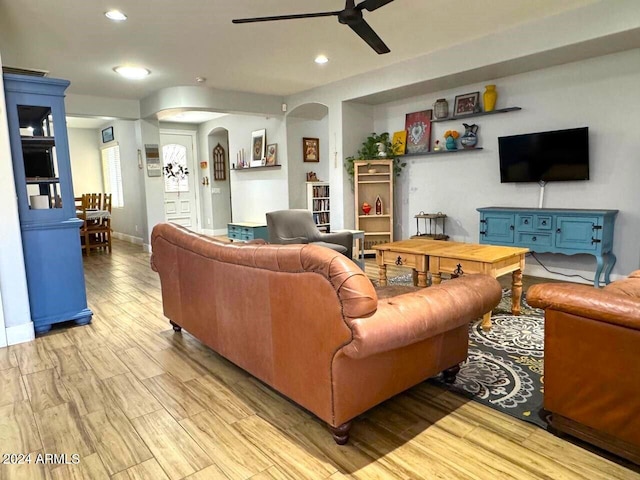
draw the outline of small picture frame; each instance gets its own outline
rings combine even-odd
[[[106,143],[110,142],[114,140],[114,135],[113,126],[111,126],[107,128],[101,130],[102,138],[102,143]]]
[[[480,92],[474,92],[461,95],[455,96],[454,109],[454,116],[462,115],[471,114],[478,111],[479,106]]]
[[[272,166],[277,164],[277,144],[269,144],[266,148],[266,166]]]
[[[312,138],[304,137],[303,140],[303,162],[320,162],[319,151],[319,138]]]
[[[266,148],[266,132],[265,128],[260,130],[254,131],[252,133],[252,147],[251,162],[251,166],[263,166],[264,164]]]

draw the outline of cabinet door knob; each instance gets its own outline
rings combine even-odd
[[[547,224],[547,221],[545,220],[544,219],[541,223],[543,226]]]
[[[511,228],[509,229],[513,231],[514,229],[514,225],[512,225],[508,228]]]
[[[557,228],[556,233],[561,233],[561,228]]]
[[[403,265],[403,262],[401,256],[398,256],[395,262],[395,264],[399,266]]]
[[[529,220],[527,219],[525,219],[523,223],[525,224],[525,225],[529,223]]]
[[[535,236],[534,237],[533,235],[532,240],[534,243],[537,239],[537,237]]]

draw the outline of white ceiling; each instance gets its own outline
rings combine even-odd
[[[207,77],[207,87],[280,95],[292,94],[477,38],[533,20],[592,3],[597,0],[397,0],[373,12],[365,12],[365,18],[392,50],[388,55],[377,55],[347,25],[342,25],[333,17],[238,25],[230,23],[233,18],[338,10],[344,8],[344,0],[110,0],[0,0],[0,52],[4,65],[48,70],[52,76],[71,80],[70,93],[122,98],[140,99],[161,88],[182,85],[197,85],[196,76]],[[128,63],[139,64],[153,71],[147,79],[139,81],[126,80],[113,73],[113,67]],[[126,22],[115,23],[105,18],[103,12],[116,7],[130,17]],[[321,52],[331,59],[327,65],[317,66],[312,59]]]

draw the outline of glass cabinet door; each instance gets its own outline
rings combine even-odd
[[[43,209],[62,208],[62,193],[60,187],[60,179],[56,147],[54,124],[51,106],[17,105],[25,177],[27,200],[30,210]]]

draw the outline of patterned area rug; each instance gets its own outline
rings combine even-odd
[[[462,365],[454,384],[448,385],[437,378],[430,380],[438,385],[515,417],[546,429],[547,423],[545,419],[548,414],[543,410],[544,312],[528,305],[523,294],[520,316],[511,315],[511,292],[505,289],[501,302],[492,314],[492,329],[486,333],[481,327],[481,318],[470,324],[469,331],[470,338],[468,359]],[[411,274],[390,279],[389,284],[411,285]]]

